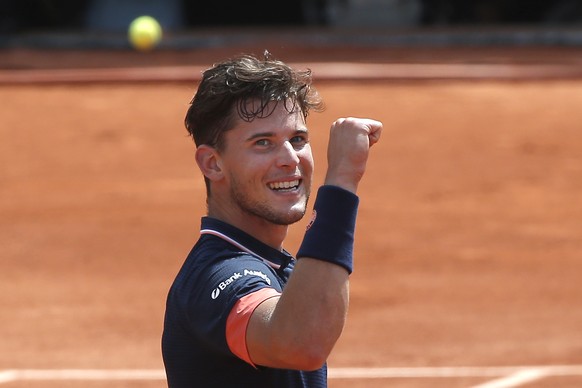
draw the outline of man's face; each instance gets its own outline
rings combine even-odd
[[[314,164],[305,121],[301,113],[288,113],[281,102],[269,117],[256,119],[250,122],[239,120],[234,128],[225,133],[225,145],[220,155],[225,173],[225,182],[229,187],[231,205],[245,216],[256,217],[274,224],[288,225],[300,220],[305,212],[310,191]]]

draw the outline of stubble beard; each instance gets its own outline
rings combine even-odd
[[[279,211],[268,203],[259,201],[247,195],[245,192],[237,190],[237,186],[236,184],[231,187],[231,196],[233,200],[243,212],[262,219],[273,224],[280,225],[290,225],[299,221],[303,218],[306,212],[307,205],[309,198],[309,191],[307,192],[302,204],[299,202],[292,206],[292,208],[287,212]]]

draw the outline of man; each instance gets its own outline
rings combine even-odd
[[[217,64],[206,71],[186,115],[185,123],[196,144],[196,161],[206,180],[208,215],[202,218],[201,235],[179,272],[168,294],[162,348],[169,387],[325,387],[327,383],[326,360],[343,329],[348,307],[348,286],[352,265],[353,238],[358,201],[356,190],[365,168],[370,146],[379,140],[382,127],[380,122],[370,119],[342,118],[332,123],[328,148],[328,168],[324,185],[318,190],[312,218],[296,259],[282,248],[289,226],[304,217],[311,190],[313,162],[306,119],[310,110],[321,111],[324,105],[312,85],[310,71],[296,71],[265,53],[265,59],[243,56]]]

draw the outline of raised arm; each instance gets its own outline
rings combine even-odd
[[[247,329],[247,345],[250,357],[255,364],[277,368],[312,370],[320,368],[327,359],[344,327],[349,303],[349,275],[352,269],[353,234],[358,203],[356,191],[365,170],[370,148],[379,140],[383,124],[375,120],[358,118],[342,118],[335,121],[331,127],[328,148],[328,168],[324,185],[319,189],[314,208],[314,219],[306,234],[297,256],[298,261],[286,287],[281,296],[266,300],[255,309]]]

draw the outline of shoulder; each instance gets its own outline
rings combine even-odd
[[[258,287],[271,287],[281,292],[284,281],[274,269],[260,258],[249,253],[243,251],[215,236],[202,236],[188,256],[175,281],[176,285],[180,288],[184,288],[204,294],[221,294],[228,289],[238,295],[243,294]]]

